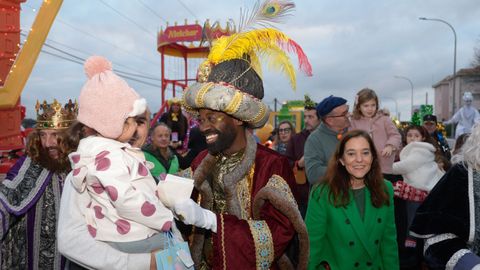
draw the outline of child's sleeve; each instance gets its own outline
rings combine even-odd
[[[395,197],[410,201],[419,202],[423,202],[427,196],[428,192],[413,187],[413,186],[409,185],[403,181],[398,181],[393,184],[394,194]]]
[[[86,268],[91,269],[105,270],[112,269],[133,269],[146,270],[150,269],[150,253],[129,254],[121,252],[101,241],[96,241],[89,233],[85,221],[85,206],[90,202],[90,198],[87,192],[80,193],[72,186],[72,174],[69,174],[66,179],[61,199],[58,222],[57,232],[58,250],[66,257],[70,260]]]
[[[392,170],[393,174],[397,174],[402,175],[412,171],[413,170],[418,167],[420,161],[413,158],[411,158],[407,157],[397,162],[393,163],[392,168]]]

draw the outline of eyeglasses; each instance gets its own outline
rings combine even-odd
[[[344,118],[348,117],[350,113],[349,112],[349,106],[347,106],[347,108],[345,112],[339,115],[327,115],[327,117],[332,118],[340,117],[344,117]]]
[[[278,129],[278,132],[281,133],[290,133],[291,132],[291,128],[286,128],[284,129]]]

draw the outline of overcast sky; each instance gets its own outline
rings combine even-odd
[[[264,70],[265,101],[272,106],[275,97],[282,101],[289,99],[302,99],[307,92],[316,102],[331,94],[344,97],[352,104],[357,91],[364,87],[373,88],[381,98],[381,103],[395,114],[395,101],[397,101],[402,120],[410,119],[410,86],[408,81],[394,78],[395,75],[408,77],[414,84],[414,105],[424,104],[428,92],[428,104],[434,102],[432,85],[453,72],[453,33],[447,25],[432,21],[419,21],[418,17],[439,18],[449,22],[457,31],[457,70],[471,66],[475,46],[480,45],[480,8],[478,0],[382,0],[346,1],[320,0],[296,0],[296,10],[286,22],[278,27],[301,45],[308,56],[313,67],[313,77],[306,77],[299,72],[296,92],[292,91],[287,79],[278,74]],[[130,85],[146,98],[153,112],[160,107],[160,55],[156,49],[156,32],[168,22],[194,22],[197,18],[201,24],[207,19],[214,21],[219,20],[223,26],[229,18],[238,22],[240,8],[253,6],[254,0],[83,0],[64,2],[47,39],[47,44],[83,59],[94,54],[105,56],[113,62],[113,67],[130,73],[142,75],[156,80],[132,76],[151,85],[126,79]],[[62,102],[77,97],[86,79],[81,65],[42,52],[22,94],[22,102],[27,108],[27,117],[35,117],[34,105],[37,99],[57,99]],[[27,34],[42,0],[29,0],[22,5],[21,25]],[[167,74],[172,78],[181,74],[178,70],[183,69],[178,59],[168,59]],[[46,51],[82,62],[48,47],[43,47]]]

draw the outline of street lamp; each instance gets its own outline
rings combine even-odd
[[[388,99],[392,100],[395,104],[395,110],[397,119],[400,120],[400,117],[398,109],[398,104],[397,100],[391,97],[384,96],[380,98],[383,99]]]
[[[419,20],[424,20],[435,21],[443,23],[450,27],[453,32],[454,36],[454,52],[453,71],[453,82],[452,101],[452,116],[455,112],[455,101],[456,81],[456,51],[457,37],[456,32],[453,26],[449,23],[441,19],[420,17]],[[452,126],[452,132],[453,130],[453,124]]]
[[[403,76],[399,76],[395,75],[394,78],[407,80],[410,84],[411,88],[411,116],[413,116],[413,93],[414,93],[413,89],[413,85],[412,81],[408,78]]]

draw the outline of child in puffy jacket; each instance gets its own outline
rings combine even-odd
[[[393,172],[396,174],[400,174],[403,176],[404,182],[414,188],[428,192],[434,187],[443,174],[435,160],[437,148],[433,144],[429,142],[429,136],[426,130],[420,126],[410,126],[405,131],[406,146],[401,151],[399,155],[400,161],[393,163]]]
[[[406,144],[399,154],[400,161],[394,163],[392,168],[394,174],[402,174],[404,181],[397,181],[394,185],[395,196],[403,199],[407,201],[407,213],[408,227],[410,227],[418,207],[424,201],[426,197],[443,175],[444,173],[440,168],[436,161],[437,148],[429,141],[431,140],[427,130],[421,126],[408,126],[405,131],[405,138]],[[407,245],[413,241],[412,239],[407,239]]]

